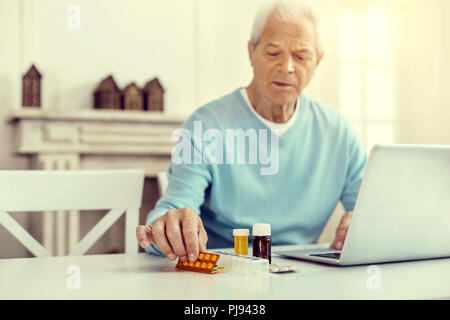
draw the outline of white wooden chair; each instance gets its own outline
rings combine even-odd
[[[44,171],[38,170],[10,171],[0,171],[0,224],[14,236],[32,253],[37,257],[53,256],[50,252],[44,247],[7,213],[10,212],[34,212],[62,210],[110,210],[75,246],[69,255],[83,255],[125,212],[125,253],[138,253],[138,248],[135,233],[139,220],[139,210],[142,200],[144,180],[144,170],[94,170],[58,171]]]

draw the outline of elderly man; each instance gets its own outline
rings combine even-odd
[[[199,251],[205,251],[208,241],[208,248],[233,247],[232,228],[251,228],[253,223],[270,223],[272,230],[272,241],[273,245],[315,243],[338,201],[342,201],[346,212],[341,219],[332,247],[338,249],[342,248],[360,185],[367,157],[354,131],[345,118],[333,109],[303,94],[323,56],[321,41],[316,19],[310,8],[297,2],[276,2],[261,8],[256,17],[248,47],[249,56],[254,76],[249,86],[237,90],[198,109],[185,123],[184,128],[190,135],[184,137],[193,150],[183,151],[189,156],[203,155],[196,159],[209,161],[174,161],[174,154],[168,172],[169,184],[166,192],[148,216],[146,225],[137,227],[137,237],[140,244],[148,252],[161,253],[171,260],[180,257],[181,261],[196,261]],[[271,174],[262,174],[263,163],[236,164],[231,162],[217,161],[210,153],[204,154],[204,137],[194,132],[196,124],[200,124],[202,129],[214,129],[216,138],[232,129],[247,132],[253,130],[261,136],[265,129],[277,137],[267,145],[260,138],[259,153],[270,150],[271,156],[276,156],[277,167]],[[224,150],[225,156],[234,155],[234,150],[227,144]],[[251,156],[252,150],[246,149],[246,155]]]

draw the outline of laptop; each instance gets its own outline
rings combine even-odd
[[[274,252],[284,256],[323,263],[344,266],[450,257],[450,146],[414,145],[375,145],[371,151],[364,174],[342,251],[325,248],[314,250],[287,250]]]

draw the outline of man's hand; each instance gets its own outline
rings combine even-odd
[[[168,259],[172,261],[179,257],[181,261],[196,261],[199,253],[200,252],[206,252],[207,235],[200,217],[193,209],[185,207],[177,210],[168,210],[164,215],[159,218],[150,226],[141,225],[137,227],[136,232],[137,239],[142,248],[147,248],[151,243],[157,246]]]
[[[334,249],[341,250],[343,247],[346,236],[353,212],[354,211],[349,211],[344,214],[341,219],[338,227],[336,231],[336,235],[334,240],[330,247]]]

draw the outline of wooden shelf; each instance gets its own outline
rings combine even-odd
[[[87,109],[49,110],[34,108],[25,108],[12,112],[8,117],[8,122],[14,122],[18,120],[43,120],[88,121],[126,122],[136,122],[141,123],[152,122],[176,124],[177,123],[182,124],[188,117],[188,115],[169,114],[153,111],[116,110],[92,109]]]

